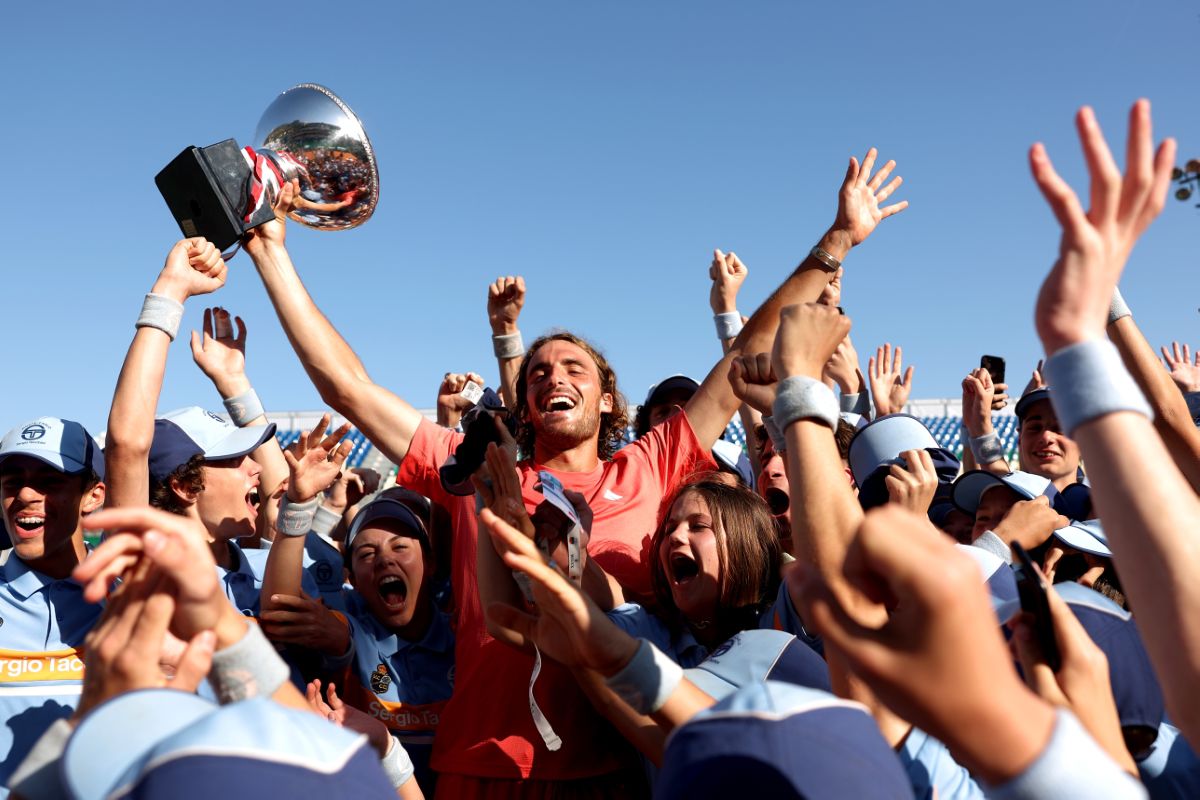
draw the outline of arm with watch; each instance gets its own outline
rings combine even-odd
[[[739,404],[728,379],[731,364],[739,355],[767,352],[775,339],[781,309],[791,304],[815,302],[836,274],[850,250],[867,239],[882,220],[905,209],[909,203],[903,201],[885,206],[881,205],[901,184],[902,180],[898,175],[885,184],[895,166],[895,161],[889,161],[873,174],[877,153],[872,147],[861,162],[851,156],[840,191],[834,223],[810,250],[808,255],[787,278],[748,319],[724,358],[713,368],[686,406],[688,418],[700,444],[707,449],[719,438]]]

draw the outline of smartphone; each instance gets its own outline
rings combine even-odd
[[[1014,569],[1021,609],[1033,616],[1035,637],[1047,663],[1056,674],[1061,667],[1061,655],[1059,651],[1045,587],[1027,551],[1018,542],[1013,542],[1011,546],[1019,561]]]
[[[991,376],[994,385],[1005,383],[1005,360],[1001,357],[990,355],[982,355],[980,362],[980,367],[988,371]]]

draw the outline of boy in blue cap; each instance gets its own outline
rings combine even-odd
[[[72,571],[87,555],[82,526],[84,516],[104,505],[104,466],[100,448],[80,423],[43,416],[11,429],[0,442],[0,495],[5,527],[14,547],[0,572],[0,712],[8,723],[0,729],[0,786],[4,783],[44,731],[58,719],[70,716],[79,699],[84,674],[79,648],[103,609],[84,600],[81,587],[70,579]]]

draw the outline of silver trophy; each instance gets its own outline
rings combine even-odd
[[[299,193],[289,217],[306,226],[324,230],[341,230],[359,226],[373,214],[379,198],[379,177],[373,149],[358,117],[339,97],[323,86],[305,83],[282,92],[267,108],[258,123],[254,139],[259,146],[240,148],[232,138],[203,148],[188,147],[155,177],[156,183],[185,236],[203,236],[224,251],[236,243],[251,229],[274,218],[272,204],[283,183],[298,180]]]

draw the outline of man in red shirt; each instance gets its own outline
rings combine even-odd
[[[426,421],[410,404],[370,380],[360,360],[310,299],[284,247],[284,213],[295,193],[288,185],[279,198],[276,221],[255,230],[246,245],[292,345],[324,401],[347,418],[400,467],[398,482],[429,497],[449,510],[453,522],[452,579],[457,613],[455,691],[441,719],[431,764],[440,774],[437,797],[627,797],[640,780],[616,734],[591,707],[567,669],[544,662],[534,695],[562,744],[551,751],[534,723],[527,694],[535,658],[491,638],[477,588],[476,565],[477,524],[473,498],[450,495],[442,487],[438,471],[463,436]],[[840,193],[836,221],[802,262],[748,321],[729,352],[710,372],[683,411],[614,455],[627,419],[613,370],[591,344],[568,333],[536,340],[523,359],[514,411],[526,460],[518,465],[526,504],[531,513],[544,497],[534,489],[539,469],[553,472],[567,489],[581,492],[594,512],[588,554],[635,596],[650,596],[648,545],[660,504],[672,487],[699,467],[713,467],[708,453],[739,405],[727,379],[731,361],[740,354],[770,350],[783,305],[816,301],[851,248],[865,240],[881,219],[905,208],[906,202],[879,207],[901,179],[883,185],[895,164],[890,161],[872,177],[876,150],[871,149],[861,165],[853,157]],[[717,262],[732,257],[715,251]]]

